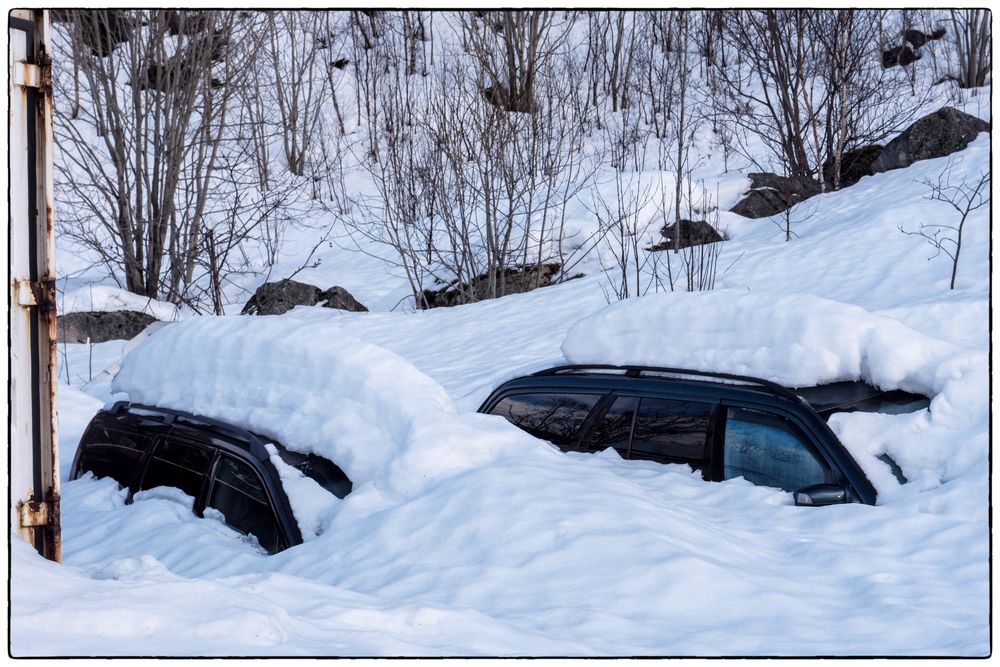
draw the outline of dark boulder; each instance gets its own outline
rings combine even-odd
[[[680,224],[680,248],[713,243],[723,241],[724,237],[713,227],[705,221],[694,221],[681,219]],[[676,238],[675,234],[677,223],[662,227],[661,233],[665,240],[646,249],[650,251],[657,251],[674,249]]]
[[[546,263],[524,267],[510,268],[504,272],[504,295],[528,292],[536,288],[549,285],[562,266],[557,263]],[[471,294],[479,296],[489,293],[488,273],[477,277],[471,284],[459,284],[457,280],[438,290],[424,290],[423,295],[428,308],[447,307],[467,303]]]
[[[69,343],[86,343],[89,337],[90,343],[99,343],[121,339],[127,340],[133,338],[156,320],[153,316],[141,312],[125,310],[121,311],[97,312],[78,312],[57,316],[57,341]]]
[[[981,132],[990,132],[990,124],[983,120],[950,107],[945,107],[918,120],[885,146],[878,157],[871,165],[872,173],[879,173],[894,169],[907,167],[917,161],[941,157],[964,149]]]
[[[855,184],[863,177],[872,174],[872,164],[881,154],[884,147],[879,144],[873,144],[865,147],[844,152],[841,159],[840,180],[840,188]],[[822,164],[826,182],[832,186],[833,182],[834,160],[831,158]]]
[[[357,312],[366,312],[368,309],[357,301],[348,291],[340,287],[333,287],[325,291],[313,285],[287,279],[261,285],[242,310],[240,314],[269,315],[280,315],[299,305],[312,306],[316,305]]]
[[[909,42],[914,48],[918,49],[931,40],[937,40],[945,36],[947,29],[940,27],[929,34],[920,30],[914,29],[908,29],[903,32],[903,37],[904,41]]]
[[[323,292],[320,295],[318,303],[324,307],[355,312],[366,312],[369,310],[354,298],[346,289],[338,286],[334,286]]]
[[[729,210],[747,218],[763,218],[779,213],[802,201],[820,193],[822,189],[819,182],[807,176],[780,176],[767,172],[764,173],[750,173],[751,185],[744,198]]]
[[[907,44],[904,44],[882,51],[882,68],[887,69],[898,65],[904,67],[920,59],[921,57],[920,53],[912,48]]]

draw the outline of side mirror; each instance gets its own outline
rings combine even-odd
[[[795,505],[800,506],[821,506],[848,503],[848,498],[847,491],[843,486],[830,484],[819,484],[805,487],[794,492]]]

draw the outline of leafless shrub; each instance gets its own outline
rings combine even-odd
[[[908,235],[915,235],[923,238],[936,250],[931,259],[943,254],[951,260],[952,266],[950,281],[950,290],[955,288],[958,265],[963,243],[963,233],[967,219],[970,213],[990,203],[990,173],[986,171],[980,173],[978,177],[971,179],[963,177],[956,183],[952,180],[952,172],[956,163],[951,160],[934,181],[927,179],[920,182],[930,190],[927,199],[947,203],[958,213],[958,222],[954,224],[921,224],[916,231],[909,231],[900,226],[899,230]]]

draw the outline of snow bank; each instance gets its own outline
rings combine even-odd
[[[959,353],[957,346],[927,336],[889,317],[876,315],[860,307],[805,294],[791,294],[783,296],[748,294],[729,289],[705,293],[663,293],[616,303],[580,321],[568,332],[561,349],[571,363],[604,363],[676,367],[759,376],[794,388],[837,381],[864,379],[882,388],[898,388],[933,394],[940,390],[934,371],[942,361]]]
[[[199,317],[179,322],[152,335],[127,356],[111,387],[136,402],[184,410],[234,423],[278,440],[291,450],[321,455],[337,463],[355,483],[355,494],[362,493],[369,482],[382,494],[407,494],[445,474],[488,461],[503,441],[538,442],[512,429],[483,428],[479,415],[458,416],[451,399],[439,385],[396,354],[353,337],[330,320],[304,323],[293,318],[271,317]],[[311,508],[296,513],[305,534],[322,531],[321,511]]]
[[[106,312],[122,310],[128,310],[146,313],[162,321],[172,321],[178,319],[181,314],[177,306],[171,303],[141,296],[122,289],[106,285],[90,285],[64,294],[59,300],[58,307],[60,315],[76,312]]]

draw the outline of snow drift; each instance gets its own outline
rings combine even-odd
[[[874,314],[862,308],[806,294],[791,294],[783,296],[749,294],[730,289],[703,293],[664,293],[618,302],[574,324],[562,345],[563,353],[571,363],[601,363],[664,366],[759,376],[794,388],[843,380],[865,380],[884,389],[899,388],[927,394],[939,391],[934,374],[936,366],[960,352],[956,346],[921,333],[890,317]]]
[[[337,463],[351,479],[358,494],[368,482],[382,495],[407,494],[447,473],[486,463],[504,442],[532,443],[532,439],[494,419],[486,422],[478,415],[458,415],[450,397],[439,385],[396,354],[357,339],[329,321],[313,320],[306,327],[299,320],[277,317],[203,317],[184,320],[154,334],[127,355],[112,385],[113,391],[123,393],[134,402],[183,410],[233,423],[278,440],[291,450],[321,455]],[[296,491],[289,497],[305,536],[321,533],[325,519],[317,515],[316,507],[332,503],[320,487],[307,491],[309,479],[296,481],[292,472],[278,468]]]

